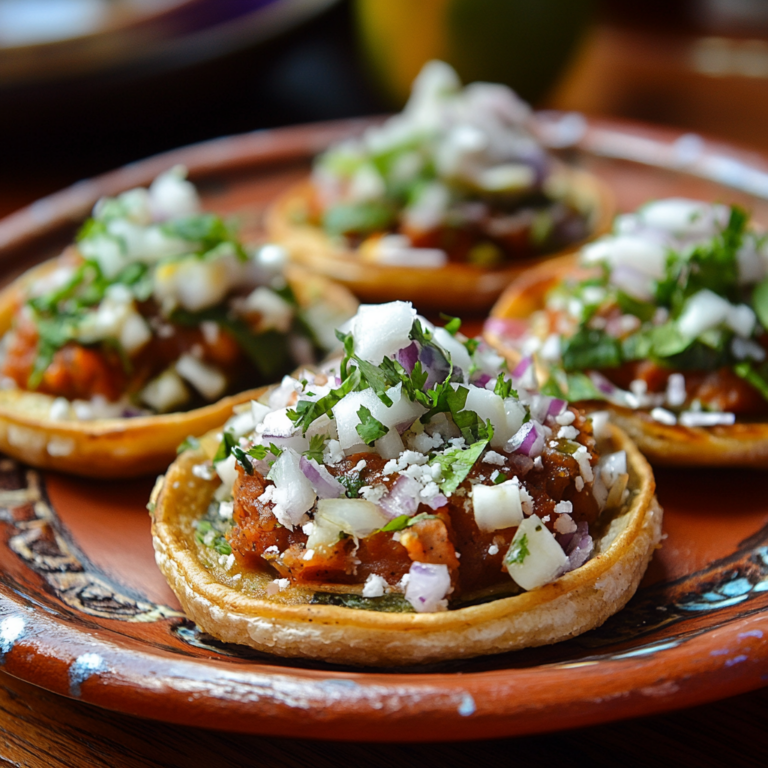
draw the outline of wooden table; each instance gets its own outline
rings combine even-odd
[[[134,768],[140,766],[198,766],[215,767],[256,765],[262,768],[365,766],[387,768],[394,765],[461,766],[476,764],[563,766],[614,766],[623,761],[628,765],[735,766],[765,766],[768,752],[768,688],[693,709],[571,732],[483,742],[420,744],[364,744],[321,742],[238,735],[153,722],[117,714],[57,696],[0,672],[0,764],[17,766]]]

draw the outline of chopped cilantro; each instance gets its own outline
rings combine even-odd
[[[494,393],[505,399],[509,397],[517,398],[518,394],[516,390],[513,389],[511,380],[506,378],[504,373],[502,371],[498,376],[494,389]]]
[[[743,361],[733,367],[734,372],[757,390],[761,394],[764,399],[768,400],[768,366],[764,364],[758,367],[748,361]]]
[[[493,480],[494,485],[496,485],[500,484],[504,482],[508,479],[506,474],[502,472],[498,472],[497,476]]]
[[[462,322],[459,318],[441,314],[440,317],[447,321],[444,327],[447,332],[453,336],[455,336],[459,331],[461,327]]]
[[[357,415],[361,423],[355,426],[356,431],[361,438],[367,445],[371,445],[377,440],[387,434],[388,428],[378,421],[365,406],[361,406],[357,412]]]
[[[308,458],[308,459],[317,461],[319,464],[323,464],[323,458],[326,442],[326,437],[322,435],[314,435],[310,437],[309,449],[302,454]]]
[[[530,552],[528,548],[528,541],[527,534],[523,534],[519,539],[514,540],[504,558],[504,563],[508,566],[516,564],[522,564]]]
[[[429,461],[430,466],[439,465],[441,469],[443,479],[440,483],[440,487],[443,493],[449,494],[453,492],[466,477],[488,444],[488,439],[478,441],[465,449],[453,448],[435,456]]]
[[[226,431],[222,435],[222,439],[219,445],[216,453],[213,458],[213,463],[215,464],[228,458],[231,453],[233,448],[238,444],[232,432]]]
[[[356,476],[342,475],[337,478],[345,488],[345,495],[349,498],[359,498],[360,489],[365,485],[365,481],[359,472]]]
[[[562,341],[562,362],[566,371],[593,369],[615,368],[621,366],[621,350],[618,340],[601,330],[582,327],[573,336]]]
[[[412,517],[408,515],[400,515],[389,522],[378,531],[381,532],[393,532],[403,530],[424,521],[434,519],[439,519],[439,516],[427,513],[421,513]]]

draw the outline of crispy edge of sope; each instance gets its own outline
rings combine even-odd
[[[192,525],[205,511],[218,482],[201,479],[192,473],[193,466],[208,458],[201,449],[186,451],[175,461],[164,478],[160,478],[153,493],[153,541],[158,564],[186,612],[201,629],[223,641],[245,645],[283,657],[296,657],[367,666],[404,665],[478,656],[553,643],[572,637],[598,626],[624,606],[636,590],[661,537],[662,512],[654,496],[655,482],[649,464],[622,431],[612,427],[611,449],[627,451],[630,496],[626,506],[609,514],[601,525],[595,556],[581,567],[536,590],[482,604],[436,613],[387,613],[258,597],[222,582],[201,561]],[[263,593],[272,576],[259,572],[257,586]]]

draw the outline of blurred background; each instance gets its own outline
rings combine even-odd
[[[403,104],[411,80],[426,59],[437,57],[450,61],[466,81],[478,79],[506,82],[537,106],[665,124],[768,151],[768,2],[762,0],[379,0],[0,0],[0,216],[80,179],[165,150],[214,137],[257,129],[393,111]]]

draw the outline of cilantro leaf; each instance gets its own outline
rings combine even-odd
[[[496,477],[493,481],[493,484],[496,485],[500,484],[506,481],[508,478],[506,474],[502,472],[499,472]]]
[[[764,399],[768,400],[768,366],[763,365],[758,368],[752,363],[748,361],[743,361],[733,367],[734,373],[751,385],[761,394]]]
[[[367,445],[371,445],[377,440],[387,434],[388,428],[372,416],[370,410],[362,405],[356,413],[361,423],[355,426],[356,431]]]
[[[421,513],[412,517],[405,515],[399,516],[390,521],[377,532],[391,532],[400,531],[424,521],[434,519],[439,519],[439,516],[428,513]]]
[[[232,449],[238,444],[233,433],[229,431],[225,431],[222,435],[222,439],[219,445],[216,453],[213,458],[213,464],[226,460],[232,452]]]
[[[513,388],[511,379],[506,379],[505,374],[500,371],[494,389],[494,393],[505,399],[511,396],[512,397],[517,398],[519,393]]]
[[[621,350],[618,340],[601,330],[582,327],[573,336],[562,341],[562,361],[565,371],[614,368],[621,366]]]
[[[326,442],[326,437],[322,435],[314,435],[310,437],[310,442],[309,449],[302,454],[309,459],[317,461],[319,464],[323,464],[323,458]]]
[[[768,277],[756,286],[752,294],[752,307],[756,314],[759,321],[764,328],[768,330]]]
[[[346,395],[357,389],[361,382],[361,376],[359,368],[354,368],[339,388],[333,390],[323,397],[316,401],[302,400],[298,401],[295,408],[288,411],[288,416],[304,434],[312,423],[318,418],[331,412],[332,408]]]
[[[444,328],[448,333],[454,336],[458,333],[461,327],[462,321],[458,318],[442,314],[439,316],[443,319],[449,321],[445,324]]]
[[[452,493],[466,477],[490,441],[486,439],[477,441],[465,449],[453,448],[435,456],[429,461],[429,466],[440,465],[443,480],[439,483],[441,490],[446,494]]]

